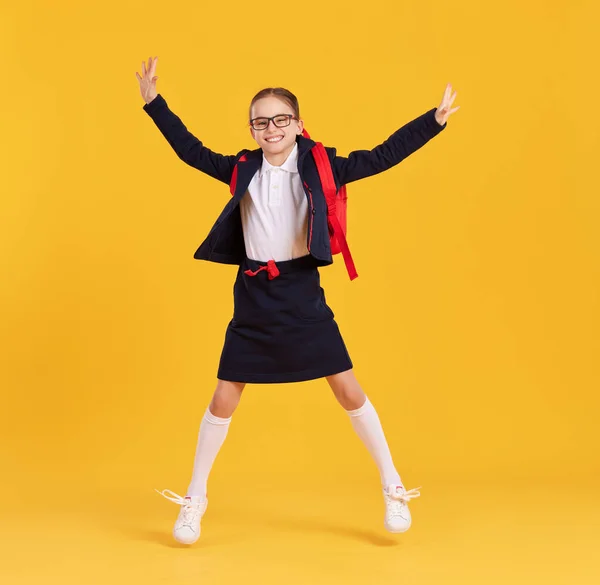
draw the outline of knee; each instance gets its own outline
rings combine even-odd
[[[366,397],[362,390],[360,388],[356,389],[351,389],[345,390],[342,395],[341,400],[338,396],[338,400],[345,410],[349,411],[356,410],[362,407],[365,403]]]
[[[210,412],[215,416],[221,418],[230,418],[238,405],[245,385],[240,383],[228,382],[219,381],[216,389],[213,395],[209,408]]]
[[[366,398],[366,396],[357,382],[353,379],[352,379],[342,381],[337,379],[336,383],[331,384],[332,389],[336,398],[340,404],[345,410],[349,411],[358,409],[364,405]]]

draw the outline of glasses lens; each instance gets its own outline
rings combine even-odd
[[[266,118],[257,118],[252,121],[252,125],[255,130],[263,130],[267,128],[268,124],[268,119]]]
[[[274,122],[277,127],[284,127],[289,125],[290,124],[291,116],[289,115],[282,115],[274,117]]]

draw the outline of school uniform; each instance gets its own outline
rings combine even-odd
[[[160,94],[144,108],[176,153],[184,162],[228,185],[235,184],[232,195],[205,239],[195,252],[194,259],[239,265],[234,286],[234,313],[227,329],[217,377],[224,380],[251,383],[297,382],[329,376],[353,368],[351,360],[320,283],[319,267],[333,263],[327,219],[327,205],[313,157],[308,155],[315,142],[299,135],[293,151],[281,167],[274,167],[266,160],[261,149],[243,150],[234,155],[223,155],[213,152],[187,130],[184,124],[169,108]],[[445,128],[435,121],[436,108],[432,109],[400,128],[385,141],[371,150],[352,151],[348,157],[338,156],[335,148],[326,147],[337,187],[387,170],[420,148]]]

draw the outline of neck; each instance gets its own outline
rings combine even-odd
[[[280,153],[271,154],[263,151],[266,159],[271,165],[276,166],[281,166],[287,159],[295,147],[295,142],[291,146],[284,151]]]

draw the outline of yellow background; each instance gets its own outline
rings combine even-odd
[[[104,2],[5,2],[0,28],[2,56],[1,125],[0,412],[2,583],[288,583],[529,583],[537,579],[575,585],[599,582],[589,554],[597,550],[600,510],[598,329],[600,324],[599,152],[597,3],[588,2],[348,2]],[[226,187],[180,162],[144,110],[135,74],[150,55],[158,55],[158,90],[193,133],[214,150],[227,154],[255,146],[246,126],[248,100],[262,87],[279,84],[295,92],[309,133],[344,154],[377,145],[400,126],[439,104],[447,82],[453,83],[460,108],[440,135],[393,170],[349,186],[349,241],[361,277],[350,284],[340,257],[322,272],[323,284],[353,359],[358,379],[377,408],[406,487],[423,486],[421,498],[412,504],[414,527],[400,538],[384,533],[377,471],[324,382],[248,387],[212,473],[202,541],[189,550],[175,546],[169,534],[178,509],[151,490],[167,488],[184,494],[190,475],[199,422],[213,391],[225,327],[231,315],[235,268],[193,260],[193,254],[229,197]]]

